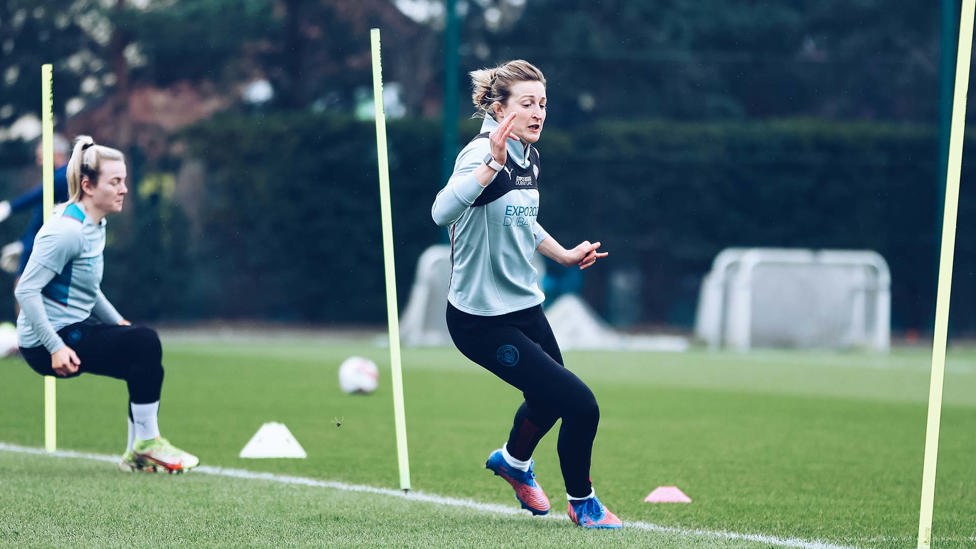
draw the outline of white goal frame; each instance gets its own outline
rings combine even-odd
[[[890,348],[890,272],[884,259],[877,252],[857,250],[823,250],[768,248],[729,248],[716,255],[711,271],[703,279],[696,318],[695,335],[713,349],[725,347],[745,351],[757,346],[861,348],[884,352]],[[783,280],[789,283],[789,272],[804,273],[804,283],[809,285],[810,292],[800,300],[807,309],[817,309],[816,297],[833,291],[832,300],[842,304],[848,314],[844,334],[831,334],[829,329],[815,325],[816,319],[797,314],[790,321],[807,334],[797,334],[795,338],[781,336],[772,343],[762,331],[762,323],[769,320],[757,317],[757,303],[778,299],[773,290],[761,283],[777,270],[786,273]],[[845,279],[849,284],[843,287],[830,287],[830,280]],[[789,314],[788,304],[784,303],[780,311]]]

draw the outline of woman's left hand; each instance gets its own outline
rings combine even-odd
[[[568,252],[570,259],[567,263],[568,266],[574,263],[579,266],[580,270],[585,269],[593,265],[599,259],[607,256],[609,252],[597,252],[601,245],[601,242],[590,243],[589,241],[584,241]]]

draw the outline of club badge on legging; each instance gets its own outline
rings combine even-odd
[[[519,361],[519,351],[514,345],[506,344],[499,347],[496,351],[496,358],[501,365],[511,367],[517,365]]]
[[[82,334],[80,329],[75,328],[70,330],[63,334],[63,338],[66,344],[70,346],[76,345],[82,338]]]

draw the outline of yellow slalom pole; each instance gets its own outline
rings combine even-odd
[[[374,27],[370,32],[371,44],[376,133],[383,243],[388,325],[390,349],[397,448],[401,490],[410,491],[409,462],[408,458],[402,378],[395,269],[389,178],[388,157],[384,106],[382,88],[382,68],[380,50],[380,30]]]
[[[43,160],[42,173],[42,204],[45,222],[53,208],[53,174],[54,170],[53,161],[53,72],[51,64],[45,64],[41,66],[42,98],[42,156]],[[52,376],[44,376],[44,435],[46,451],[53,452],[57,449],[56,434],[56,379]]]
[[[925,445],[918,539],[918,549],[929,549],[931,545],[932,523],[944,376],[952,273],[953,267],[960,176],[973,34],[975,0],[964,0],[961,11],[954,94],[951,120],[939,273],[928,412]]]

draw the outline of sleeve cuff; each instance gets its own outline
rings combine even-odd
[[[470,173],[455,180],[452,185],[453,191],[458,200],[469,206],[474,203],[477,198],[481,195],[485,188],[479,183],[474,175]]]

